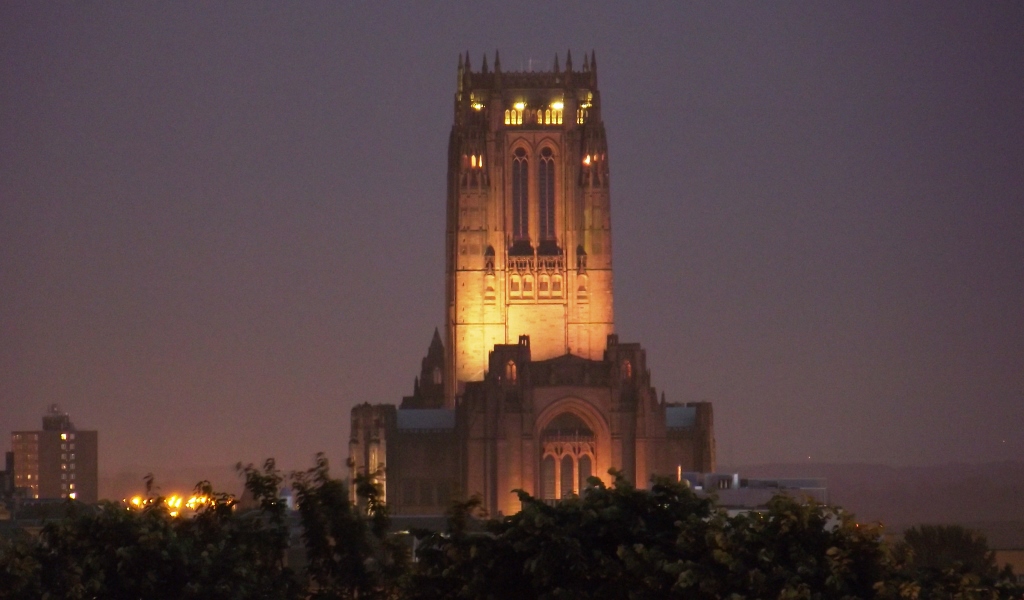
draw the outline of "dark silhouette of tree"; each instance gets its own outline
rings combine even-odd
[[[731,597],[768,598],[810,597],[835,598],[873,597],[885,575],[884,555],[875,530],[858,526],[846,515],[824,506],[802,503],[782,495],[774,499],[764,513],[731,517],[709,499],[699,497],[683,484],[665,480],[656,481],[651,490],[637,490],[618,475],[610,488],[594,477],[584,495],[551,505],[519,491],[522,512],[490,523],[485,533],[473,533],[464,526],[466,515],[477,506],[473,503],[458,505],[450,515],[450,532],[423,536],[417,571],[411,576],[410,597],[515,598],[727,598]]]
[[[326,458],[319,454],[312,469],[284,477],[270,459],[260,467],[238,465],[254,508],[243,511],[231,495],[215,493],[204,481],[195,490],[209,500],[191,517],[175,517],[158,497],[135,509],[108,502],[94,508],[69,501],[65,516],[46,523],[38,537],[23,535],[0,543],[0,598],[207,599],[417,599],[454,598],[707,599],[770,598],[918,600],[1020,598],[1024,590],[997,571],[983,538],[963,528],[922,526],[908,531],[904,542],[887,551],[875,527],[860,525],[841,510],[778,495],[761,511],[732,515],[679,482],[657,479],[649,490],[636,489],[616,473],[611,487],[592,477],[582,495],[550,504],[518,491],[523,510],[515,515],[487,520],[480,513],[479,499],[455,503],[449,511],[446,532],[415,531],[420,544],[413,563],[405,546],[389,533],[390,521],[376,475],[361,476],[355,481],[359,502],[352,503],[347,482],[331,478]],[[286,565],[290,530],[298,521],[307,564],[297,572]],[[289,478],[299,504],[298,516],[289,516],[279,492]]]
[[[24,536],[0,549],[0,596],[7,598],[117,599],[248,598],[280,599],[293,597],[299,587],[293,573],[283,565],[283,552],[288,539],[282,511],[238,516],[233,509],[234,500],[230,495],[213,493],[207,481],[196,485],[196,493],[209,499],[191,518],[174,518],[162,498],[152,498],[136,511],[111,502],[95,507],[70,502],[66,518],[46,523],[37,539]],[[264,476],[254,471],[247,475],[247,482]],[[256,498],[270,507],[274,501],[260,496]],[[273,462],[268,461],[268,470],[273,471]]]
[[[317,454],[315,466],[304,472],[293,474],[292,480],[300,512],[307,562],[307,572],[312,599],[380,598],[389,596],[408,563],[406,548],[387,536],[390,522],[380,489],[371,474],[358,477],[355,482],[363,507],[350,502],[348,485],[343,481],[330,478],[326,456]]]
[[[894,546],[892,554],[897,566],[899,576],[917,586],[921,598],[999,598],[1020,597],[1021,590],[1011,582],[1012,571],[1000,573],[983,534],[957,525],[919,525],[905,531],[903,540]]]

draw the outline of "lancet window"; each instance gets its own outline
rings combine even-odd
[[[554,160],[551,148],[544,148],[541,153],[538,168],[538,188],[540,228],[540,237],[541,241],[555,240],[555,191]]]
[[[529,236],[528,174],[528,160],[524,149],[520,148],[515,151],[512,163],[512,208],[513,234],[515,240],[526,240]]]

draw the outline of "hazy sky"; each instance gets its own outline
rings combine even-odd
[[[408,394],[434,329],[443,323],[443,249],[447,146],[459,52],[470,50],[474,67],[499,48],[504,70],[549,69],[555,55],[596,50],[611,164],[617,331],[621,339],[645,345],[654,383],[672,401],[713,400],[721,464],[800,460],[913,464],[1024,458],[1024,4],[1017,2],[856,2],[577,4],[531,3],[46,3],[0,3],[0,435],[9,450],[9,430],[38,428],[47,404],[59,402],[79,428],[100,430],[101,472],[257,461],[272,455],[287,468],[306,467],[321,449],[338,467],[345,459],[352,404],[393,402]]]

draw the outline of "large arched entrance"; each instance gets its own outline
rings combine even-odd
[[[593,431],[575,414],[566,412],[558,415],[541,431],[541,499],[556,499],[578,494],[586,486],[586,481],[593,473],[594,458],[596,453],[596,439]]]
[[[541,499],[556,500],[580,493],[586,486],[588,478],[595,475],[599,477],[610,468],[610,434],[606,421],[598,410],[588,402],[575,398],[565,398],[548,406],[537,419],[535,432],[539,451],[539,474],[537,490]]]

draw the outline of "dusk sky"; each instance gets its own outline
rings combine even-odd
[[[59,403],[79,428],[99,430],[101,474],[186,465],[223,465],[274,457],[286,468],[306,468],[319,450],[339,469],[346,460],[350,409],[356,403],[396,403],[409,393],[435,327],[443,326],[446,166],[459,52],[469,51],[474,69],[499,49],[503,70],[550,70],[556,54],[596,52],[611,171],[616,327],[621,340],[645,346],[654,385],[671,401],[713,401],[720,465],[810,461],[910,465],[1017,460],[1024,458],[1024,2],[550,3],[24,2],[0,3],[0,439],[9,451],[11,430],[37,429],[48,404]]]

